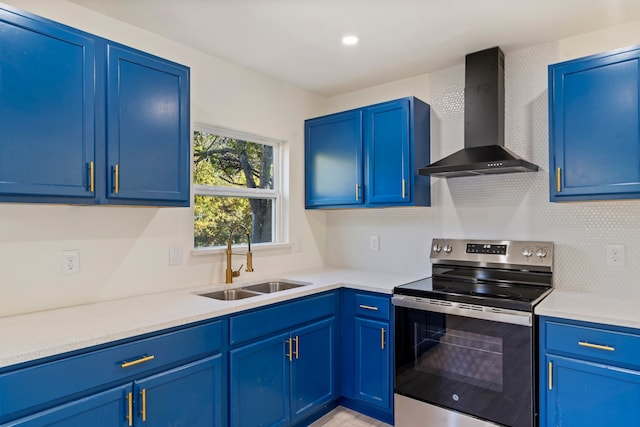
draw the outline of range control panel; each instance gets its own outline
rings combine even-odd
[[[470,253],[493,254],[502,255],[506,255],[507,245],[503,244],[498,245],[494,244],[485,244],[471,243],[467,243],[466,253]]]
[[[511,268],[526,268],[532,266],[545,271],[553,271],[553,242],[502,240],[472,240],[435,238],[432,243],[430,253],[430,259],[432,263],[459,263],[485,264],[489,266]]]

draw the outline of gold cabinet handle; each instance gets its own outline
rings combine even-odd
[[[548,389],[551,390],[553,389],[553,366],[552,362],[548,362]]]
[[[144,356],[139,359],[132,361],[123,361],[121,365],[121,368],[126,368],[150,361],[154,359],[156,357],[153,355],[147,355],[149,356]]]
[[[406,198],[406,182],[404,178],[402,180],[402,199]]]
[[[114,193],[117,194],[119,193],[119,166],[117,163],[114,167]]]
[[[127,417],[126,417],[128,421],[128,426],[132,426],[133,424],[133,395],[130,391],[127,395],[128,413]]]
[[[298,359],[299,357],[299,338],[297,335],[294,339],[295,343],[295,352],[294,350],[295,358]]]
[[[582,341],[578,342],[578,345],[584,347],[596,349],[608,351],[615,351],[615,348],[607,345],[603,345],[593,344],[585,341]]]
[[[362,304],[358,306],[362,309],[377,311],[379,310],[378,307],[374,306],[364,305]]]
[[[385,329],[383,328],[381,328],[381,349],[385,350]]]
[[[359,200],[359,186],[356,182],[355,189],[355,199],[356,201]]]
[[[92,160],[89,165],[89,190],[90,192],[94,192],[95,182],[95,178],[94,163]]]
[[[288,357],[290,362],[293,360],[293,355],[292,346],[293,340],[288,338],[287,343],[289,347],[289,351],[287,355],[286,353],[286,357]]]
[[[558,193],[561,192],[561,168],[557,168],[557,191]]]
[[[141,413],[142,421],[145,422],[147,417],[146,410],[146,389],[143,388],[140,393],[141,395]]]

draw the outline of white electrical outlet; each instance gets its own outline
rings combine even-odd
[[[606,248],[607,253],[606,254],[606,262],[607,266],[620,266],[620,267],[625,265],[625,261],[624,246],[622,245],[616,245],[608,244]]]
[[[169,249],[169,265],[178,265],[182,264],[182,251],[181,247],[177,246],[171,246]]]
[[[378,235],[373,235],[369,237],[370,250],[373,251],[379,251],[380,249],[380,240]]]
[[[79,274],[80,270],[79,257],[79,251],[63,251],[61,255],[61,273],[64,275],[74,275]]]

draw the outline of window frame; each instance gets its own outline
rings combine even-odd
[[[203,132],[259,144],[273,146],[273,189],[266,189],[196,184],[193,175],[193,155],[192,153],[191,165],[192,169],[191,178],[193,186],[192,198],[193,202],[193,209],[192,220],[195,214],[195,196],[211,196],[247,198],[272,199],[273,212],[272,219],[272,242],[251,243],[252,248],[259,249],[263,247],[286,244],[285,239],[284,221],[283,180],[284,175],[282,170],[284,145],[286,141],[263,136],[219,126],[195,122],[191,134],[192,141],[195,132]],[[199,247],[195,247],[195,225],[192,229],[193,235],[192,241],[194,253],[216,252],[226,249],[225,245]],[[247,244],[233,244],[234,247],[243,247]]]

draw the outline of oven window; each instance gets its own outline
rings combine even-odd
[[[448,408],[500,424],[515,427],[531,427],[534,421],[533,358],[533,331],[531,327],[395,306],[395,392],[405,396],[442,407]]]
[[[463,382],[477,387],[499,392],[503,392],[503,338],[464,330],[464,318],[459,317],[450,319],[449,324],[444,328],[429,324],[414,323],[414,339],[416,343],[415,369],[428,374],[437,376],[454,381]],[[429,357],[421,357],[427,353]]]

